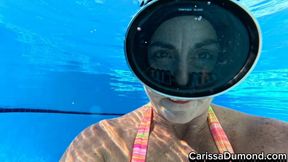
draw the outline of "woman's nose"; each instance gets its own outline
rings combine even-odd
[[[189,77],[188,66],[187,61],[185,60],[181,60],[177,66],[177,69],[175,73],[176,73],[175,75],[177,84],[181,86],[184,86],[188,84]]]

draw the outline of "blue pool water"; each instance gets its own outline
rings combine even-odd
[[[138,0],[64,0],[60,1],[52,0],[34,0],[24,1],[0,0],[0,108],[0,162],[52,162],[57,161],[74,137],[84,128],[100,120],[118,116],[69,114],[64,113],[68,111],[104,113],[126,113],[144,104],[148,101],[140,83],[132,74],[126,64],[123,51],[123,44],[126,28],[132,16],[138,9]],[[288,0],[242,0],[241,3],[252,11],[259,21],[263,34],[263,51],[256,68],[244,82],[230,91],[213,99],[215,103],[254,115],[273,118],[284,121],[288,121],[288,24]],[[45,113],[32,113],[32,109],[48,111]],[[28,112],[8,113],[9,110],[24,110]],[[56,110],[59,112],[47,113],[52,110]]]

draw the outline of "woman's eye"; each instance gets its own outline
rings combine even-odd
[[[210,52],[204,51],[206,52],[202,52],[198,53],[198,58],[203,59],[212,59],[213,57],[213,56]]]
[[[191,54],[190,57],[191,60],[199,59],[206,60],[204,59],[209,60],[214,59],[215,54],[214,51],[202,50]]]
[[[170,58],[168,59],[172,58],[172,55],[167,51],[166,51],[160,50],[162,51],[158,51],[154,53],[154,57],[158,59],[159,59]]]

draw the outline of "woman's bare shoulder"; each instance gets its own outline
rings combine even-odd
[[[103,120],[99,122],[99,125],[102,130],[108,131],[107,128],[112,129],[118,133],[127,133],[127,131],[135,131],[136,133],[139,124],[140,124],[145,108],[143,107],[139,107],[141,108],[136,109],[133,111],[122,116],[115,118],[114,118],[107,120]]]
[[[123,152],[125,155],[124,150],[132,145],[133,139],[137,132],[136,126],[137,127],[140,120],[141,120],[143,109],[142,107],[131,112],[120,117],[105,120],[101,120],[101,121],[90,126],[86,128],[74,139],[66,150],[62,157],[60,161],[62,162],[75,161],[106,161],[103,159],[107,159],[104,155],[111,155],[106,151],[111,150],[115,150],[115,154]],[[114,146],[116,148],[110,148]]]
[[[269,118],[262,117],[250,115],[234,110],[226,108],[219,106],[213,105],[214,110],[220,122],[227,133],[227,134],[232,141],[234,141],[234,145],[242,152],[259,152],[263,151],[267,153],[281,152],[288,153],[288,123],[273,119]]]

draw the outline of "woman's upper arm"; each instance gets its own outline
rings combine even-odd
[[[263,119],[259,120],[258,125],[254,125],[253,129],[255,133],[255,137],[257,138],[258,144],[262,150],[260,151],[264,151],[266,153],[288,153],[288,125],[287,123],[272,119],[264,118],[266,119]]]
[[[72,142],[61,157],[60,162],[104,162],[105,160],[101,150],[104,141],[102,140],[103,134],[101,129],[98,124],[96,124],[87,128],[80,133]]]

